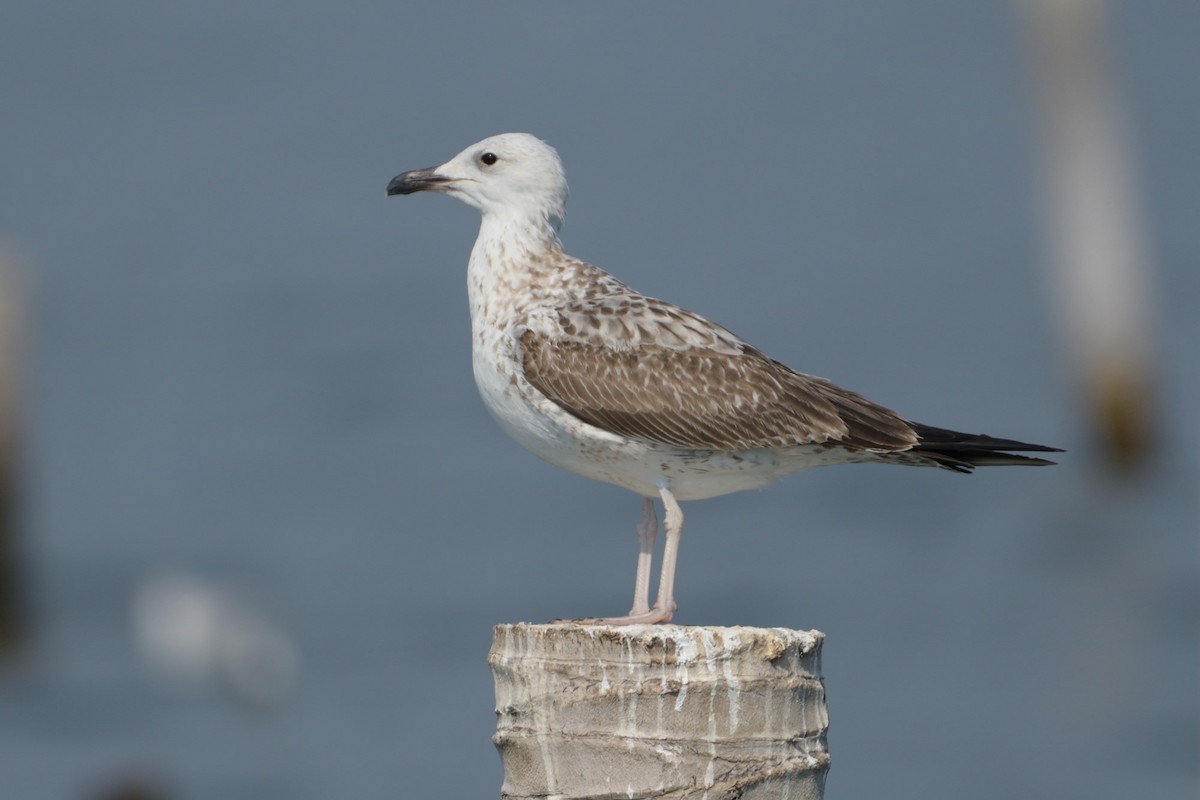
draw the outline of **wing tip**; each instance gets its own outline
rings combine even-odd
[[[1049,453],[1066,451],[1062,448],[1010,439],[1003,439],[980,434],[971,434],[914,423],[912,427],[919,440],[911,451],[932,461],[938,466],[965,474],[972,473],[977,466],[1052,466],[1058,463],[1042,457],[1018,455],[1023,452]]]

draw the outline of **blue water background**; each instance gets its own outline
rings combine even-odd
[[[515,4],[283,3],[11,3],[0,25],[0,238],[24,266],[30,305],[25,451],[28,521],[21,544],[34,629],[23,661],[0,674],[0,798],[85,798],[129,774],[185,799],[486,798],[500,793],[487,650],[493,623],[624,612],[631,591],[638,499],[618,489],[554,470],[508,442],[485,414],[471,380],[464,274],[476,213],[441,197],[383,198],[393,174],[440,162],[483,135],[530,130],[560,148],[573,191],[564,237],[568,251],[722,323],[778,359],[860,391],[923,422],[1060,445],[1071,450],[1053,470],[991,470],[968,478],[926,470],[844,466],[794,477],[768,490],[690,504],[679,574],[680,623],[812,627],[826,632],[824,665],[831,713],[829,798],[1194,797],[1197,784],[1197,344],[1200,340],[1199,11],[1193,2],[1120,3],[1112,16],[1112,58],[1129,108],[1155,281],[1161,362],[1160,451],[1134,480],[1113,477],[1089,437],[1045,257],[1027,44],[1009,3]],[[248,592],[297,644],[304,674],[284,703],[247,708],[218,683],[181,688],[159,681],[134,648],[130,607],[141,585],[162,572],[182,572]]]

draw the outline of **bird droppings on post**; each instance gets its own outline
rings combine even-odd
[[[708,798],[821,798],[829,759],[825,741],[828,722],[820,664],[821,632],[739,627],[690,627],[671,625],[596,626],[561,623],[496,625],[489,659],[496,686],[497,731],[494,740],[505,768],[502,798],[585,798],[620,793],[630,797]]]

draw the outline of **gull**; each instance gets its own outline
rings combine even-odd
[[[643,498],[634,598],[628,615],[581,620],[587,623],[620,625],[670,622],[675,611],[674,580],[684,517],[679,502],[763,487],[788,474],[813,467],[841,463],[885,463],[936,467],[969,474],[976,466],[1053,464],[1042,458],[1017,455],[1010,451],[1055,452],[1058,448],[959,432],[910,422],[890,410],[825,379],[796,372],[703,316],[638,292],[597,267],[565,254],[559,236],[568,194],[563,166],[554,148],[528,133],[505,133],[473,144],[440,166],[403,172],[388,183],[387,196],[429,191],[449,195],[479,210],[483,219],[467,267],[474,377],[486,406],[501,428],[528,451],[559,467],[632,490]],[[663,502],[665,537],[656,601],[648,604],[653,555],[658,526],[655,497]]]

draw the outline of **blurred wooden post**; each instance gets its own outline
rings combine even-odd
[[[17,550],[19,516],[18,501],[19,476],[17,467],[19,436],[19,367],[21,297],[12,265],[4,252],[0,252],[0,660],[15,653],[22,641],[24,632]]]
[[[781,629],[662,626],[590,626],[568,623],[543,625],[496,625],[489,660],[495,681],[498,725],[494,739],[504,766],[503,800],[601,797],[766,800],[770,798],[821,799],[829,760],[826,744],[827,716],[820,666],[821,632]]]
[[[1025,0],[1022,4],[1032,59],[1044,193],[1051,266],[1057,283],[1059,310],[1068,346],[1067,360],[1080,383],[1093,435],[1111,465],[1128,470],[1142,466],[1156,445],[1159,384],[1156,275],[1146,238],[1122,93],[1109,49],[1108,12],[1117,10],[1112,4],[1087,0]]]

